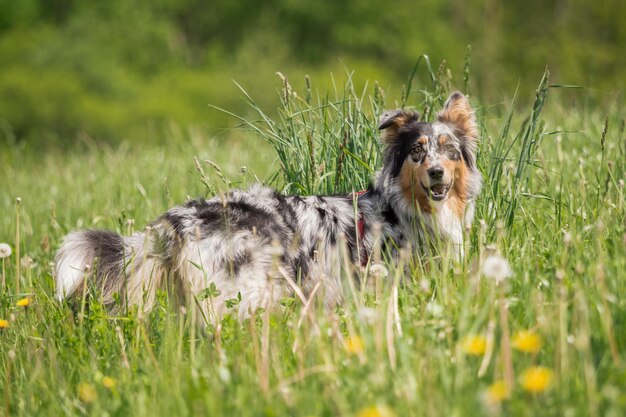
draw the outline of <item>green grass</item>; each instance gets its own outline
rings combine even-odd
[[[166,146],[158,148],[127,146],[111,148],[89,142],[73,153],[14,145],[0,151],[0,242],[9,242],[14,252],[3,264],[8,288],[0,294],[0,318],[10,322],[0,333],[0,415],[101,415],[374,416],[470,416],[498,414],[529,416],[622,415],[626,410],[626,214],[624,190],[626,139],[622,120],[623,104],[616,102],[611,109],[571,107],[564,98],[566,91],[543,80],[537,92],[520,91],[516,96],[535,105],[519,106],[513,96],[499,103],[483,103],[473,96],[483,131],[478,163],[486,178],[464,264],[449,266],[447,261],[426,268],[408,258],[388,265],[388,278],[372,277],[373,285],[357,290],[347,284],[348,301],[331,313],[314,304],[304,309],[300,298],[286,299],[276,311],[262,311],[243,324],[230,317],[203,332],[193,309],[177,310],[161,293],[157,307],[151,315],[110,316],[95,302],[75,310],[52,299],[51,261],[64,233],[79,227],[111,228],[123,232],[141,228],[170,206],[194,197],[259,180],[295,193],[346,191],[363,188],[379,162],[375,113],[405,102],[431,118],[450,89],[444,71],[432,72],[432,85],[409,87],[396,103],[375,86],[357,92],[349,81],[327,93],[308,89],[296,93],[285,83],[278,118],[272,119],[248,97],[257,118],[240,120],[249,131],[212,138],[174,126],[164,134]],[[479,273],[486,256],[496,251],[508,260],[515,274],[502,287]],[[495,406],[484,403],[487,387],[505,377],[506,353],[510,354],[515,383],[510,398]],[[542,394],[525,392],[519,377],[532,365],[550,369],[553,383]],[[506,336],[530,328],[544,340],[539,351],[530,355],[511,348]],[[467,355],[462,341],[473,334],[488,339],[486,355]],[[15,303],[26,296],[32,303],[26,310]],[[107,377],[114,378],[114,387],[106,387]]]

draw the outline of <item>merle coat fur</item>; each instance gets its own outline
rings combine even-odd
[[[142,232],[125,237],[109,231],[93,230],[75,231],[66,236],[56,258],[55,272],[56,294],[60,300],[83,292],[89,286],[96,289],[104,304],[114,310],[135,304],[145,311],[153,306],[157,289],[166,289],[184,304],[213,284],[220,294],[198,303],[206,317],[216,321],[226,312],[226,300],[240,298],[237,308],[242,319],[258,308],[274,306],[280,299],[295,292],[308,297],[316,286],[321,286],[324,303],[330,307],[342,301],[343,291],[339,270],[346,257],[355,266],[366,264],[375,246],[380,244],[386,254],[396,256],[399,248],[411,248],[423,257],[433,241],[451,250],[455,257],[462,256],[463,231],[472,221],[474,200],[480,190],[481,179],[474,156],[478,135],[474,114],[466,97],[456,92],[449,98],[435,123],[420,122],[418,113],[400,110],[383,113],[380,122],[383,146],[383,166],[366,192],[358,195],[314,196],[287,196],[260,185],[253,185],[248,191],[234,190],[223,196],[191,201],[171,209],[154,221]]]

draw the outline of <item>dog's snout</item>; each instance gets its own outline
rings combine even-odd
[[[439,166],[435,166],[428,169],[428,174],[432,179],[436,179],[437,180],[442,178],[444,174],[444,170],[443,167]]]

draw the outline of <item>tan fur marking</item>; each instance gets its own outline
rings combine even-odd
[[[467,202],[466,188],[467,184],[468,170],[466,166],[462,161],[447,160],[443,162],[443,164],[445,170],[453,173],[454,178],[454,182],[447,199],[446,203],[459,219],[462,219],[464,215]]]
[[[449,139],[450,138],[446,135],[440,135],[438,138],[438,142],[441,146],[442,145],[446,144]]]
[[[418,144],[423,145],[425,145],[428,141],[428,137],[424,136],[422,136],[417,139]]]
[[[478,139],[478,129],[473,110],[469,102],[466,97],[459,93],[455,93],[449,98],[444,109],[439,113],[438,118],[440,122],[448,124],[455,128],[455,134],[476,140]]]
[[[400,110],[389,113],[385,112],[382,117],[381,124],[383,131],[381,138],[382,142],[391,142],[396,139],[396,135],[399,128],[419,119],[419,113],[406,110]]]
[[[420,178],[426,177],[429,164],[427,162],[416,167],[406,161],[403,165],[399,176],[401,189],[406,200],[414,207],[419,207],[420,210],[425,213],[431,213],[432,209],[430,202],[421,185]]]

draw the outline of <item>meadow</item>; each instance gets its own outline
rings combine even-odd
[[[331,311],[297,296],[284,299],[276,310],[258,312],[255,317],[240,324],[233,315],[203,329],[194,308],[176,308],[162,292],[156,309],[147,315],[134,310],[113,317],[97,302],[60,303],[54,299],[51,270],[54,254],[64,234],[78,228],[105,228],[127,233],[138,230],[175,203],[260,181],[292,194],[350,192],[364,188],[381,160],[375,120],[383,108],[413,107],[431,121],[454,86],[447,70],[430,71],[428,83],[411,79],[391,97],[376,84],[356,87],[349,76],[339,77],[332,88],[317,91],[314,79],[295,90],[285,78],[279,81],[280,108],[267,110],[242,90],[241,95],[249,110],[244,116],[230,115],[239,128],[216,135],[174,124],[160,131],[164,144],[104,144],[83,136],[81,146],[71,151],[20,142],[7,143],[0,152],[0,241],[10,245],[11,254],[1,259],[3,286],[0,297],[0,415],[213,416],[478,416],[482,415],[551,416],[617,416],[626,414],[626,264],[626,139],[623,101],[611,100],[604,107],[583,104],[587,91],[551,84],[548,73],[537,75],[537,90],[510,91],[500,102],[482,102],[480,96],[470,96],[482,128],[478,162],[485,179],[473,226],[466,237],[467,257],[459,264],[444,256],[426,262],[409,256],[358,272],[372,284],[356,288],[345,272],[346,303]],[[506,260],[512,271],[505,280],[496,280],[489,264],[495,259]],[[455,88],[467,88],[467,81],[455,80]]]

